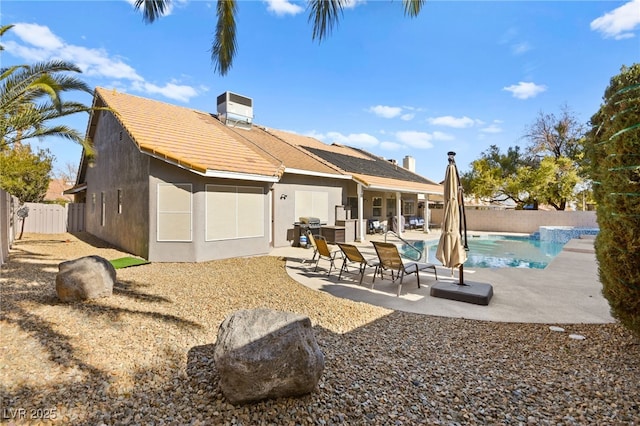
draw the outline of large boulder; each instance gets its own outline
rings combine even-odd
[[[233,404],[238,404],[272,398],[303,395],[311,392],[315,389],[324,369],[324,356],[317,343],[309,318],[298,314],[261,309],[237,311],[226,318],[219,328],[214,354],[215,365],[220,377],[220,387],[226,398]]]
[[[112,296],[113,291],[113,287],[116,280],[116,271],[112,264],[107,260],[99,256],[94,255],[63,262],[59,264],[59,271],[56,277],[56,292],[60,300],[64,302],[71,302]]]

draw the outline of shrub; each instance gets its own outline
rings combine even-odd
[[[594,183],[594,197],[597,203],[597,218],[600,229],[595,245],[600,280],[603,286],[603,295],[608,300],[613,316],[636,334],[640,336],[640,63],[629,67],[623,66],[620,74],[612,78],[605,92],[600,110],[591,119],[591,126],[586,145],[591,177]]]

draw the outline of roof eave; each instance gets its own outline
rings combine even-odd
[[[319,177],[323,177],[337,179],[342,179],[351,180],[353,176],[342,174],[336,174],[312,171],[287,167],[284,171],[287,173],[303,175]]]
[[[439,192],[431,190],[421,190],[414,188],[403,188],[387,186],[377,185],[365,185],[366,190],[375,190],[389,192],[393,192],[410,193],[415,194],[417,193],[424,194],[443,195],[443,192]]]
[[[253,181],[268,182],[274,183],[279,181],[279,178],[276,176],[272,176],[253,174],[251,174],[225,171],[209,170],[204,173],[193,171],[196,173],[206,177],[212,177],[226,179],[233,179]]]
[[[189,163],[178,161],[158,151],[142,150],[142,152],[154,158],[204,177],[213,177],[227,179],[233,179],[253,181],[272,182],[279,182],[279,177],[275,175],[265,175],[228,171],[207,169],[201,166]]]
[[[79,193],[86,190],[87,189],[87,185],[88,184],[84,183],[80,185],[77,185],[62,192],[66,195],[71,195]]]

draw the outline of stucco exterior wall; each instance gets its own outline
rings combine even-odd
[[[86,231],[133,254],[147,258],[149,237],[148,208],[149,189],[148,185],[149,157],[141,153],[111,113],[105,110],[99,113],[96,130],[93,139],[96,151],[95,166],[87,168],[86,175],[87,189],[86,193],[85,226]],[[105,197],[105,224],[101,224],[102,202],[102,192]],[[121,193],[121,213],[118,209],[118,189]]]
[[[341,206],[346,204],[346,191],[348,180],[327,178],[289,174],[285,174],[281,180],[273,186],[273,216],[274,220],[273,229],[273,243],[274,247],[281,247],[289,245],[294,241],[291,238],[293,234],[294,223],[299,221],[299,217],[295,217],[295,195],[296,191],[326,191],[328,194],[328,216],[327,225],[335,225],[335,206]]]
[[[148,260],[158,262],[197,262],[235,257],[268,254],[270,249],[269,238],[269,200],[271,183],[262,182],[207,178],[156,159],[151,159],[149,182],[150,192],[148,200],[151,214],[149,215],[150,243]],[[264,236],[213,241],[206,241],[206,184],[220,185],[262,187],[264,194]],[[188,242],[168,241],[158,241],[156,229],[158,225],[157,208],[157,188],[159,183],[168,183],[179,184],[188,183],[192,184],[192,241]],[[216,206],[222,209],[226,206]]]

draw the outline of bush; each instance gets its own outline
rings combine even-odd
[[[603,288],[603,295],[609,302],[613,316],[640,337],[640,63],[629,67],[623,67],[620,74],[612,78],[605,92],[601,108],[591,119],[591,128],[586,143],[591,177],[594,183],[594,197],[597,203],[597,215],[600,231],[595,243],[596,254],[599,266],[599,275]]]

